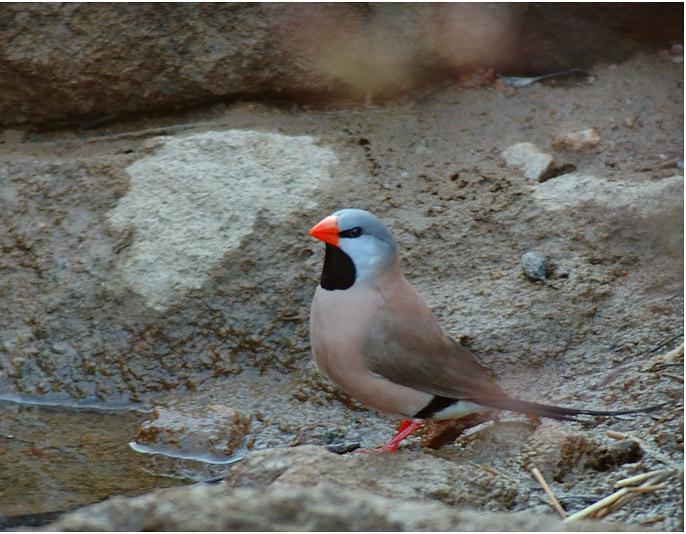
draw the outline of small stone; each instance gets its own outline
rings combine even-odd
[[[553,165],[553,156],[544,152],[531,143],[518,143],[507,148],[501,154],[508,166],[520,168],[525,176],[528,178],[537,180],[541,182],[545,180],[549,172]]]
[[[521,264],[524,275],[530,280],[535,281],[541,281],[547,278],[550,274],[551,269],[550,264],[546,258],[539,253],[534,251],[529,251],[522,255],[521,260]]]
[[[670,47],[669,51],[671,55],[678,56],[683,56],[684,50],[684,46],[681,44],[674,44]]]
[[[579,152],[582,150],[597,146],[601,140],[598,130],[595,128],[586,129],[569,133],[557,138],[553,143],[553,148],[567,150],[573,152]]]
[[[683,63],[683,49],[684,51],[683,45],[679,44],[674,44],[668,50],[671,61],[679,64]]]
[[[241,446],[250,429],[250,418],[228,406],[212,404],[197,409],[185,410],[156,407],[153,412],[153,418],[142,424],[135,438],[136,443],[150,447],[160,447],[174,452],[195,455],[230,456]]]

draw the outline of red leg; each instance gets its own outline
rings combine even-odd
[[[415,431],[421,427],[423,423],[415,422],[406,419],[400,426],[398,431],[395,436],[384,445],[381,449],[385,452],[395,452],[401,442]]]
[[[401,432],[403,431],[412,424],[412,420],[403,420],[398,427],[397,432]]]
[[[378,452],[396,452],[399,444],[416,430],[421,427],[423,423],[419,422],[414,422],[410,420],[404,420],[400,425],[397,432],[392,439],[389,440],[386,444],[381,447],[373,449],[358,449],[355,453]]]

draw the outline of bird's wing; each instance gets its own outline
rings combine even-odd
[[[436,395],[463,400],[509,399],[509,395],[489,376],[486,369],[479,364],[475,356],[456,342],[444,335],[434,316],[410,284],[403,279],[402,287],[384,295],[386,304],[376,315],[371,325],[370,333],[363,347],[363,352],[370,370],[395,383]]]

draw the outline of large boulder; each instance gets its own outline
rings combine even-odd
[[[289,530],[312,531],[487,531],[622,531],[636,529],[627,525],[585,521],[563,524],[555,515],[538,512],[485,513],[463,508],[481,494],[493,492],[486,479],[495,479],[470,466],[457,466],[430,456],[403,455],[383,458],[367,456],[344,458],[315,447],[300,448],[253,453],[246,461],[250,464],[236,466],[226,482],[215,486],[201,485],[155,492],[136,498],[116,497],[67,515],[45,528],[52,531],[158,531],[162,530],[211,531],[268,531]],[[445,503],[447,494],[459,497],[450,505]],[[472,497],[469,489],[481,488]],[[498,508],[498,499],[492,502]]]
[[[0,123],[51,122],[86,117],[85,124],[95,124],[130,112],[185,108],[248,95],[280,98],[310,96],[325,98],[345,96],[359,98],[378,93],[401,93],[427,78],[430,68],[437,63],[456,67],[486,60],[500,62],[509,55],[516,33],[512,28],[514,7],[435,6],[364,4],[167,4],[163,6],[132,4],[117,6],[81,4],[57,5],[5,4],[0,22]]]
[[[181,387],[195,388],[194,377],[210,373],[217,377],[235,374],[241,370],[237,357],[250,352],[252,366],[272,360],[272,352],[302,324],[294,319],[310,297],[302,268],[295,259],[311,253],[303,244],[310,219],[304,216],[344,170],[331,148],[316,144],[314,138],[244,130],[223,130],[171,137],[154,137],[141,144],[136,141],[128,153],[72,159],[50,156],[43,160],[11,157],[0,165],[0,244],[3,250],[0,272],[4,279],[3,304],[10,311],[0,317],[0,384],[18,394],[49,394],[62,398],[139,399],[141,394]],[[287,342],[297,354],[306,350],[304,338],[298,343]]]
[[[0,21],[0,125],[77,123],[91,127],[138,112],[175,111],[247,96],[306,101],[351,98],[360,101],[373,96],[399,95],[432,79],[454,80],[457,72],[480,67],[519,72],[543,72],[557,69],[587,67],[599,61],[622,61],[647,44],[665,47],[682,38],[680,7],[602,6],[594,8],[573,6],[460,4],[273,4],[269,3],[195,4],[9,4],[4,4]],[[660,31],[657,36],[644,29],[646,16]]]

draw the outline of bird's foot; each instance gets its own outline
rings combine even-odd
[[[395,436],[381,447],[368,449],[358,449],[353,453],[392,453],[396,452],[400,443],[416,430],[422,426],[422,423],[409,420],[404,420],[399,427]]]

